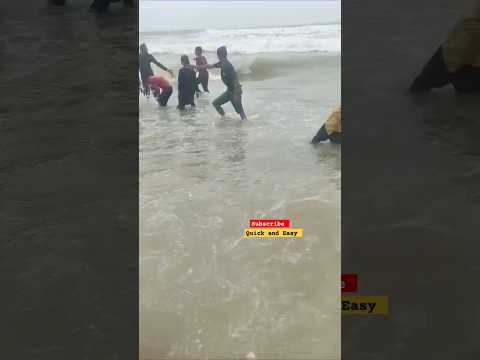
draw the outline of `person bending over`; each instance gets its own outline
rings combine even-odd
[[[178,78],[178,109],[183,110],[187,104],[195,107],[194,99],[197,86],[197,81],[196,74],[194,68],[190,63],[187,55],[181,55],[181,61],[182,67],[179,71]]]
[[[165,66],[156,60],[154,56],[149,53],[147,47],[144,43],[139,46],[140,51],[139,56],[139,70],[141,78],[144,93],[147,97],[150,93],[150,86],[149,81],[150,77],[154,75],[153,71],[151,67],[151,63],[153,63],[159,67],[163,70],[169,72],[171,76],[173,76],[173,72]]]
[[[172,94],[173,90],[171,84],[167,80],[160,76],[151,76],[148,81],[151,88],[154,96],[158,102],[161,107],[165,107],[167,104],[169,99]]]
[[[240,116],[242,120],[246,120],[247,118],[242,105],[242,88],[239,82],[236,70],[235,69],[228,59],[227,49],[224,45],[217,49],[217,54],[219,61],[215,64],[203,66],[197,66],[198,69],[203,69],[220,68],[222,81],[223,81],[227,88],[225,92],[215,99],[212,104],[220,115],[225,115],[225,111],[223,110],[222,105],[230,101],[235,110]]]

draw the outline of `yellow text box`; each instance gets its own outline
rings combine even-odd
[[[303,229],[279,228],[249,228],[244,230],[244,236],[248,238],[265,238],[269,237],[282,238],[298,238],[303,237]]]
[[[342,296],[341,302],[342,315],[388,315],[389,311],[389,300],[388,296],[361,296],[357,295],[353,296]]]

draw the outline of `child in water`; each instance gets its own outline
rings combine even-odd
[[[199,66],[202,68],[198,69],[198,84],[201,84],[203,89],[205,92],[209,92],[208,86],[209,74],[208,70],[203,67],[208,64],[206,57],[202,55],[203,51],[203,49],[199,46],[198,45],[195,49],[195,53],[196,57],[195,59],[197,68]],[[197,92],[200,92],[198,86],[197,88]]]
[[[190,64],[189,59],[187,55],[181,55],[181,61],[182,67],[179,71],[178,78],[178,109],[183,110],[187,104],[195,107],[194,99],[195,93],[197,89],[197,79],[194,67]]]

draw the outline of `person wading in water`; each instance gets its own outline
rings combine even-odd
[[[149,81],[150,77],[154,75],[153,71],[151,67],[151,63],[153,63],[159,67],[163,70],[166,71],[173,77],[173,72],[165,66],[156,60],[154,56],[149,53],[146,44],[141,44],[139,48],[140,51],[139,56],[139,70],[144,94],[149,97],[150,91],[150,85]]]
[[[220,68],[222,81],[223,81],[227,88],[225,92],[215,99],[212,104],[220,115],[224,116],[225,112],[222,107],[222,105],[230,101],[235,110],[240,116],[242,120],[247,120],[247,117],[244,111],[242,103],[242,88],[239,82],[236,70],[227,58],[227,49],[224,45],[217,49],[218,62],[214,64],[208,64],[204,66],[196,66],[200,70],[205,69]]]

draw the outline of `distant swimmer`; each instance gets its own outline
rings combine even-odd
[[[181,55],[181,61],[182,67],[179,71],[178,78],[178,109],[183,110],[187,104],[195,107],[194,99],[197,86],[197,80],[196,73],[193,66],[190,64],[189,59],[187,55]]]
[[[209,78],[209,74],[208,69],[204,68],[208,63],[208,62],[205,56],[203,56],[203,51],[202,47],[198,46],[195,49],[195,53],[196,57],[195,58],[196,64],[198,71],[198,84],[201,84],[204,92],[209,92],[208,85]],[[198,69],[199,65],[201,69]]]
[[[211,65],[207,65],[203,67],[197,66],[198,69],[203,68],[207,69],[216,68],[221,68],[221,76],[222,80],[227,87],[227,90],[221,95],[213,101],[213,105],[219,114],[223,116],[225,115],[225,111],[223,110],[222,105],[228,102],[231,102],[235,110],[240,116],[245,121],[247,118],[244,111],[242,103],[242,88],[239,82],[237,74],[234,67],[227,58],[227,48],[223,46],[217,49],[217,54],[219,62]]]
[[[171,84],[167,80],[160,76],[151,76],[148,81],[149,84],[153,92],[154,97],[156,98],[160,106],[165,107],[167,104],[169,99],[172,94],[173,90]]]
[[[341,143],[341,108],[339,105],[331,114],[327,120],[324,124],[320,129],[312,140],[312,144],[317,144],[324,141],[329,140],[333,143]]]
[[[150,92],[149,78],[154,75],[153,71],[151,67],[151,63],[153,63],[159,67],[163,70],[169,72],[171,76],[173,76],[173,72],[165,66],[156,60],[154,56],[149,53],[146,44],[141,44],[139,48],[140,49],[139,58],[139,70],[143,88],[145,96],[149,96]]]

